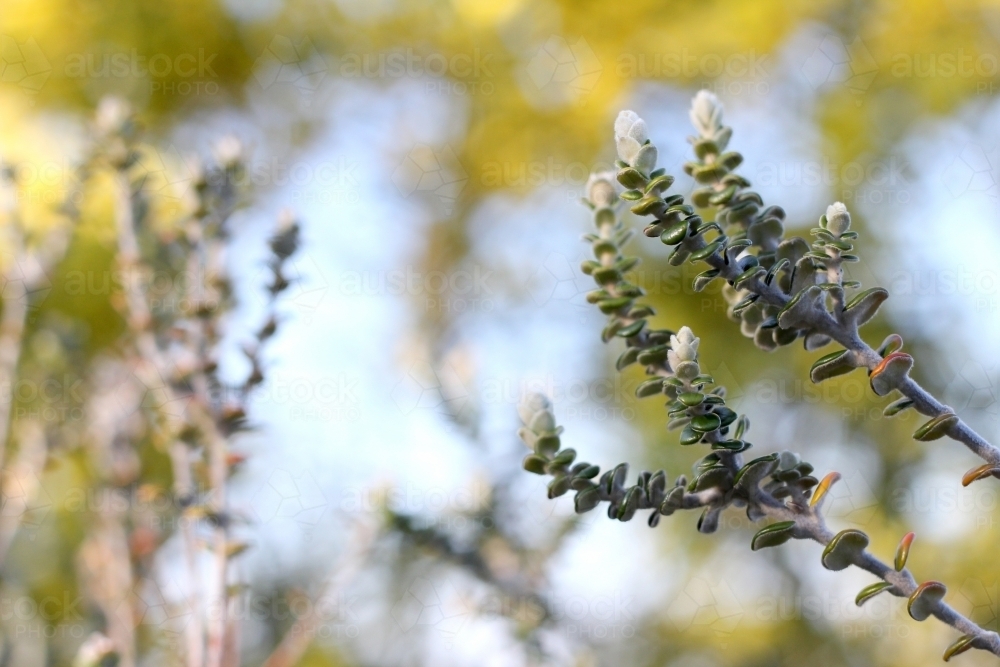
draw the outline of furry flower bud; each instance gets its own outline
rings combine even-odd
[[[828,207],[826,214],[827,224],[826,229],[836,236],[840,236],[850,228],[851,218],[846,206],[840,202],[836,202]]]

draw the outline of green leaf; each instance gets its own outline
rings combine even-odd
[[[667,357],[669,346],[664,344],[641,350],[638,354],[637,360],[644,365],[651,365],[663,362]]]
[[[745,310],[754,304],[761,298],[760,295],[755,293],[756,294],[751,294],[736,304],[732,308],[732,313],[734,316],[738,316]]]
[[[681,245],[678,245],[668,259],[668,263],[672,266],[680,266],[687,260],[690,254],[688,250]]]
[[[602,331],[601,338],[602,342],[609,342],[615,335],[625,324],[618,318],[614,316],[608,323]]]
[[[546,435],[538,438],[535,443],[535,452],[544,457],[554,456],[558,451],[560,447],[560,438],[555,435]]]
[[[617,371],[621,371],[633,363],[635,363],[639,354],[642,350],[636,347],[627,347],[624,351],[618,358],[615,365]]]
[[[714,533],[718,528],[719,522],[719,518],[721,514],[721,508],[709,507],[702,514],[699,518],[697,525],[697,529],[700,533],[707,534]]]
[[[634,300],[630,297],[618,297],[616,298],[600,300],[597,304],[600,310],[605,314],[609,314],[631,305]]]
[[[634,190],[627,190],[620,194],[620,198],[627,201],[637,201],[642,199],[644,193],[641,191],[632,189]]]
[[[599,505],[601,501],[601,494],[599,488],[595,487],[586,489],[577,493],[574,499],[574,509],[577,514],[583,514],[593,509]]]
[[[943,659],[946,663],[953,657],[969,650],[974,647],[973,645],[976,638],[975,635],[966,634],[963,635],[946,649],[943,655]]]
[[[657,394],[662,393],[664,379],[657,377],[645,381],[639,384],[636,389],[635,394],[638,398],[643,398]]]
[[[647,184],[647,179],[637,170],[632,167],[620,170],[617,174],[617,179],[624,187],[631,189],[636,189],[645,188]]]
[[[884,396],[890,393],[900,385],[907,377],[914,364],[913,357],[903,352],[894,352],[885,357],[870,373],[870,385],[874,393],[879,396]]]
[[[905,397],[888,405],[883,411],[883,415],[886,417],[892,417],[907,409],[913,407],[914,403],[911,399]]]
[[[696,234],[705,234],[710,230],[714,230],[720,234],[723,234],[723,230],[718,223],[714,221],[702,223],[701,218],[696,216],[687,219],[692,226]]]
[[[644,197],[644,198],[630,208],[631,212],[636,215],[658,215],[662,213],[666,210],[666,206],[661,197],[654,195]]]
[[[730,152],[724,153],[717,158],[717,162],[724,166],[728,171],[732,171],[742,163],[743,159],[742,155],[738,152],[732,151]]]
[[[738,439],[731,439],[718,442],[712,444],[711,448],[713,451],[722,450],[728,451],[734,453],[739,453],[745,451],[751,447],[751,444],[745,441]]]
[[[849,301],[845,307],[844,314],[848,321],[852,322],[857,326],[861,326],[876,315],[881,304],[888,298],[889,294],[886,289],[875,287],[862,292]]]
[[[568,466],[575,460],[576,454],[575,450],[571,448],[567,448],[558,452],[550,463],[550,466],[554,465],[557,466]]]
[[[893,587],[893,584],[884,581],[880,581],[866,587],[861,590],[856,597],[855,601],[856,605],[860,607],[867,601],[878,594]]]
[[[745,433],[749,428],[750,422],[747,416],[744,415],[739,417],[736,426],[734,437],[738,439],[742,438]]]
[[[733,483],[734,489],[742,492],[744,496],[750,497],[761,482],[775,470],[778,464],[778,454],[772,454],[766,456],[760,457],[749,462],[738,471]]]
[[[810,379],[815,383],[819,383],[825,380],[851,372],[857,367],[854,362],[854,355],[848,350],[843,350],[831,353],[822,357],[814,363],[810,371]]]
[[[686,222],[682,221],[671,226],[662,232],[659,237],[660,241],[667,245],[675,245],[683,241],[687,234],[688,226]]]
[[[667,431],[675,431],[681,427],[686,426],[691,423],[691,417],[682,417],[679,419],[671,419],[667,424]]]
[[[801,290],[779,311],[778,316],[779,325],[786,329],[795,328],[806,322],[807,318],[817,306],[822,295],[822,291],[817,285],[812,285]]]
[[[646,319],[641,319],[621,328],[615,334],[620,337],[628,338],[636,335],[642,331],[646,324]]]
[[[880,356],[885,357],[893,353],[901,350],[904,344],[902,337],[895,333],[889,335],[885,338],[877,351]]]
[[[652,178],[646,186],[645,191],[647,193],[656,192],[658,193],[670,188],[674,181],[675,180],[673,176],[668,174],[661,174]]]
[[[959,422],[959,418],[955,414],[946,412],[928,421],[913,434],[914,439],[920,441],[932,441],[945,436],[950,428]]]
[[[753,266],[745,271],[732,281],[732,285],[737,289],[741,289],[742,285],[747,282],[753,280],[753,279],[766,274],[766,270],[760,266]]]
[[[600,284],[604,284],[615,283],[621,280],[621,274],[615,267],[601,267],[594,269],[592,274],[596,282]]]
[[[703,291],[711,282],[713,280],[719,276],[721,272],[716,269],[711,269],[696,276],[693,282],[693,287],[694,291],[699,292]]]
[[[728,488],[731,478],[731,471],[727,468],[723,466],[717,466],[709,469],[702,474],[695,480],[693,490],[697,492],[706,490],[710,488]]]
[[[689,425],[685,427],[680,436],[680,444],[686,446],[695,444],[701,440],[703,433],[696,431]]]
[[[772,265],[768,271],[764,281],[770,285],[774,277],[778,272],[790,265],[788,258],[782,258]]]
[[[721,427],[726,427],[733,423],[737,418],[737,413],[724,405],[721,405],[716,407],[713,411],[720,419],[721,423]]]
[[[706,260],[714,254],[721,248],[723,247],[723,240],[717,240],[710,243],[703,248],[695,252],[691,253],[690,258],[691,261],[699,261]]]
[[[704,160],[709,155],[718,155],[720,151],[719,146],[712,139],[706,138],[698,138],[693,144],[694,151],[699,160]]]
[[[858,562],[869,543],[869,538],[865,533],[854,529],[847,529],[837,534],[829,543],[824,550],[821,559],[823,565],[826,569],[837,571],[845,569],[849,566]]]
[[[615,212],[610,208],[605,207],[598,209],[595,213],[595,225],[599,228],[604,225],[609,224],[613,224],[615,221]]]
[[[548,485],[548,498],[551,499],[562,496],[569,490],[572,479],[569,475],[561,475],[554,478]]]
[[[730,185],[723,190],[712,195],[708,198],[707,203],[714,206],[726,205],[737,192],[737,187],[734,185]]]
[[[536,454],[528,454],[523,460],[522,464],[524,469],[529,472],[540,475],[546,474],[545,467],[547,463],[546,459]]]
[[[697,392],[686,392],[678,395],[678,400],[686,406],[691,407],[699,405],[703,402],[705,398],[704,394]]]
[[[776,546],[783,544],[789,540],[792,539],[795,527],[795,521],[785,521],[769,525],[757,532],[752,539],[751,548],[754,551],[764,548]]]
[[[623,522],[631,521],[638,507],[639,500],[641,496],[641,489],[633,485],[626,493],[625,497],[618,509],[616,516],[617,519]]]
[[[940,582],[932,581],[921,583],[908,599],[907,608],[909,614],[914,620],[921,621],[925,620],[930,616],[937,605],[943,598],[947,591],[946,586]]]
[[[902,539],[897,547],[894,559],[894,567],[897,572],[902,571],[905,567],[909,554],[910,548],[914,538],[914,533],[909,531]]]
[[[703,433],[711,432],[721,426],[721,420],[719,416],[713,413],[707,413],[709,414],[698,415],[693,417],[691,423],[691,427],[696,431]]]

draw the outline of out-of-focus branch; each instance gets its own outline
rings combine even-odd
[[[321,609],[325,608],[327,601],[342,593],[365,564],[369,553],[379,532],[374,526],[358,521],[355,525],[347,542],[347,548],[331,569],[329,574],[319,594],[306,615],[298,618],[286,632],[282,639],[263,664],[263,667],[295,667],[299,662],[313,641],[322,621]]]
[[[137,234],[133,198],[136,193],[129,175],[130,156],[133,151],[126,128],[132,123],[131,112],[126,108],[113,108],[121,102],[105,101],[105,108],[98,111],[98,121],[109,138],[109,144],[118,151],[109,154],[115,170],[115,208],[118,250],[117,257],[118,267],[125,279],[123,284],[126,321],[134,339],[136,358],[136,374],[148,387],[162,386],[166,405],[176,405],[177,398],[170,383],[160,380],[168,376],[168,365],[152,331],[153,319],[146,297],[142,292],[140,277],[144,271]],[[204,647],[201,612],[198,608],[198,547],[190,520],[181,519],[181,532],[189,578],[188,610],[192,617],[185,628],[186,650],[185,662],[190,667],[203,666]],[[190,471],[190,460],[186,444],[178,438],[179,426],[177,419],[165,411],[163,415],[165,436],[173,467],[175,492],[182,503],[190,502],[194,487]]]

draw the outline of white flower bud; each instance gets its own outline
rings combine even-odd
[[[675,340],[685,344],[693,344],[697,348],[698,343],[700,340],[694,335],[692,330],[687,326],[682,326],[675,336],[670,337],[672,342]]]
[[[627,135],[636,140],[640,144],[644,144],[649,139],[647,126],[644,120],[640,118],[638,118],[628,131]]]
[[[683,326],[678,333],[670,337],[670,345],[671,349],[668,352],[668,360],[672,368],[677,368],[682,362],[693,362],[697,360],[697,355],[700,339],[695,336],[689,327]]]
[[[613,172],[607,171],[606,172],[592,173],[587,182],[585,188],[586,197],[589,202],[597,208],[611,207],[618,198],[618,187]]]
[[[218,163],[224,167],[232,167],[242,161],[244,152],[242,143],[235,135],[226,135],[218,140],[213,147],[213,154]]]
[[[109,96],[101,99],[96,112],[96,124],[99,131],[103,134],[109,135],[121,133],[132,119],[133,113],[131,105],[121,97]]]
[[[697,356],[696,350],[692,346],[684,344],[679,344],[674,350],[678,358],[683,361],[694,361]]]
[[[840,202],[836,202],[827,208],[826,214],[827,222],[826,229],[836,236],[840,236],[850,228],[851,218],[846,206]]]
[[[528,393],[522,399],[517,409],[522,422],[526,425],[530,425],[536,413],[543,410],[547,410],[551,408],[551,404],[548,398],[542,394],[538,393]]]
[[[549,432],[555,430],[556,426],[554,415],[546,408],[535,413],[528,425],[529,429],[538,434]]]
[[[624,110],[619,113],[616,119],[614,127],[616,141],[620,137],[628,136],[630,130],[635,123],[641,119],[636,113],[630,110]]]
[[[702,137],[713,138],[716,132],[722,128],[722,120],[723,106],[716,95],[706,90],[702,90],[697,93],[692,102],[690,113],[691,121]]]
[[[615,124],[615,137],[618,154],[621,160],[632,165],[640,149],[648,139],[648,133],[645,122],[633,111],[625,110],[618,115]]]

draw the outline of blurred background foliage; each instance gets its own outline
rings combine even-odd
[[[996,221],[1000,3],[970,0],[633,2],[486,0],[191,1],[4,0],[0,6],[0,157],[16,181],[0,215],[23,220],[32,244],[44,244],[50,230],[72,224],[70,249],[31,315],[21,374],[81,373],[90,358],[112,353],[123,328],[110,293],[73,292],[71,278],[112,270],[113,204],[108,176],[96,173],[77,191],[92,109],[105,94],[124,96],[136,106],[147,132],[150,183],[159,220],[177,217],[187,152],[207,152],[210,137],[232,132],[251,143],[260,162],[337,159],[362,166],[350,185],[361,201],[311,201],[301,206],[307,246],[330,277],[365,269],[350,258],[390,247],[375,270],[405,266],[424,276],[488,271],[491,311],[458,308],[463,292],[437,294],[438,306],[427,305],[426,292],[366,295],[393,304],[393,322],[371,316],[357,300],[330,298],[323,305],[327,324],[356,330],[323,359],[354,355],[373,360],[362,372],[406,379],[418,359],[430,368],[442,396],[431,418],[414,422],[390,405],[391,427],[370,422],[313,430],[308,438],[323,449],[381,448],[422,446],[445,432],[468,453],[425,451],[424,458],[455,456],[460,470],[437,484],[459,488],[480,475],[489,499],[470,511],[480,529],[450,535],[459,547],[397,515],[388,525],[400,536],[395,555],[363,577],[362,596],[389,601],[362,614],[360,635],[318,641],[300,664],[541,662],[697,665],[881,665],[924,664],[946,644],[947,629],[912,623],[899,606],[853,617],[847,600],[866,580],[856,573],[829,574],[804,544],[750,555],[748,521],[734,516],[715,537],[697,536],[691,517],[676,516],[653,532],[640,526],[576,524],[519,476],[513,412],[519,373],[588,387],[583,402],[570,402],[567,441],[604,466],[617,457],[683,475],[697,455],[676,446],[661,406],[633,401],[636,369],[612,386],[610,404],[592,388],[612,375],[617,350],[598,347],[599,316],[581,307],[580,279],[560,272],[583,259],[586,212],[576,206],[587,172],[613,160],[611,123],[620,108],[635,108],[647,119],[671,174],[685,161],[686,100],[702,86],[720,94],[746,162],[741,169],[804,235],[831,201],[845,199],[861,232],[862,280],[894,291],[889,309],[865,330],[870,343],[900,332],[917,358],[915,374],[990,438],[996,435],[997,296],[991,291],[893,290],[948,270],[992,272],[1000,239]],[[840,520],[871,533],[875,549],[887,555],[904,531],[917,530],[914,571],[950,583],[955,606],[997,629],[996,491],[959,491],[958,479],[971,460],[955,446],[912,442],[913,420],[884,421],[863,377],[849,375],[813,389],[805,378],[815,356],[794,345],[769,355],[757,352],[726,318],[720,294],[691,294],[689,269],[666,268],[660,247],[633,241],[645,261],[636,272],[667,327],[690,325],[702,338],[702,360],[755,422],[751,437],[761,453],[796,448],[821,471],[837,466],[847,479]],[[609,631],[562,630],[555,652],[533,634],[536,624],[503,610],[488,631],[535,646],[516,659],[498,638],[463,651],[434,633],[400,632],[389,608],[417,581],[465,581],[454,570],[512,594],[636,598]],[[76,590],[73,559],[84,533],[81,514],[58,510],[18,538],[3,574],[5,586],[40,598]],[[339,542],[300,555],[301,543],[263,531],[248,583],[278,598],[315,584]],[[86,486],[95,474],[71,444],[50,452],[42,483],[56,508],[65,503],[58,490]],[[251,186],[251,202],[268,211],[290,202],[285,182],[266,170]],[[258,665],[285,627],[269,618],[244,660]],[[363,484],[401,483],[405,458],[373,464]],[[281,453],[296,437],[274,415],[262,417],[268,448]],[[56,664],[72,651],[43,641],[29,664]],[[384,388],[363,383],[362,408],[390,403],[391,380]],[[309,322],[286,331],[283,358],[314,349],[296,339]],[[960,162],[972,173],[956,197],[947,168]],[[264,464],[240,474],[250,490],[269,479]],[[165,461],[152,457],[143,463],[150,478],[166,477]],[[253,291],[252,252],[237,262]],[[812,181],[803,169],[833,167]],[[456,401],[446,373],[459,378]],[[425,169],[418,183],[404,167]],[[479,629],[460,633],[475,644]]]

